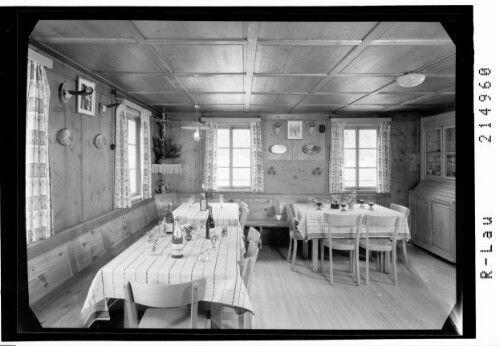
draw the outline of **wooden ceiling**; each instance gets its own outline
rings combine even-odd
[[[426,112],[452,107],[455,101],[455,46],[440,23],[424,22],[253,22],[165,21],[48,20],[38,22],[31,36],[31,43],[91,73],[97,78],[147,104],[159,112],[193,113],[195,103],[201,106],[200,111],[208,113],[252,114],[273,113],[335,113],[340,114],[383,113],[407,111]],[[424,83],[416,88],[402,88],[395,83],[396,77],[409,72],[423,72],[426,76]]]

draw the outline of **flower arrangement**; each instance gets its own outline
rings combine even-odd
[[[161,161],[170,159],[179,158],[181,154],[182,145],[172,144],[170,139],[164,139],[155,136],[153,139],[153,148],[156,158],[155,164],[163,163]]]
[[[213,194],[214,190],[210,188],[205,190],[205,194],[206,198],[208,201],[209,202],[210,202],[212,198],[213,200]]]

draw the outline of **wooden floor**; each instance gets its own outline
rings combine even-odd
[[[334,285],[330,285],[328,279],[329,268],[327,260],[321,272],[312,272],[310,259],[305,260],[298,256],[294,272],[286,260],[287,246],[265,246],[259,257],[253,273],[250,295],[255,315],[252,324],[254,329],[290,329],[294,330],[307,329],[342,330],[361,329],[440,329],[449,315],[455,303],[455,266],[409,244],[408,251],[410,262],[410,270],[400,262],[398,268],[399,285],[395,288],[391,276],[375,271],[375,262],[371,262],[370,285],[365,286],[365,262],[361,260],[361,286],[356,285],[353,275],[348,272],[348,256],[338,251],[334,256],[335,280]],[[50,305],[35,312],[43,327],[82,327],[79,314],[94,274],[90,273],[83,281],[68,288],[64,294]],[[117,316],[123,316],[118,312]]]

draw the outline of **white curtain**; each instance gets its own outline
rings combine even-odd
[[[379,125],[378,130],[377,157],[377,172],[378,176],[377,183],[377,193],[386,193],[390,192],[391,180],[391,154],[390,133],[391,127],[390,122],[385,121]]]
[[[28,244],[39,240],[48,238],[53,235],[50,178],[48,139],[48,128],[50,89],[44,66],[37,62],[28,59],[27,74],[27,96],[26,119],[26,174],[25,178],[26,184],[26,235]]]
[[[251,122],[250,125],[251,147],[251,192],[264,192],[264,182],[263,159],[262,140],[261,127],[260,122]]]
[[[204,170],[203,179],[206,189],[216,190],[217,186],[217,125],[213,122],[208,123],[210,129],[205,131],[205,149]]]
[[[123,103],[116,108],[116,133],[115,156],[115,175],[114,198],[114,202],[115,208],[126,208],[131,207],[131,192],[129,176],[128,153],[128,124],[126,112],[126,105]]]
[[[148,113],[141,112],[141,140],[142,174],[142,191],[144,200],[152,197],[151,174],[151,154],[150,119],[150,114]]]
[[[330,193],[339,193],[344,192],[344,134],[345,124],[344,122],[340,122],[334,119],[331,119],[331,141],[330,150],[329,173],[329,189]]]

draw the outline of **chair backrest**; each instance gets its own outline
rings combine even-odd
[[[328,232],[328,238],[331,239],[332,234],[331,230],[334,226],[334,228],[353,228],[355,236],[356,242],[360,241],[359,240],[360,234],[360,226],[364,217],[360,215],[341,215],[324,213],[323,220],[324,224],[327,226]]]
[[[247,252],[247,256],[244,260],[243,265],[242,278],[248,292],[249,294],[251,275],[254,267],[259,253],[259,250],[258,245],[251,241]]]
[[[390,205],[390,209],[397,211],[401,213],[408,219],[410,214],[410,209],[408,208],[397,204],[391,203]]]
[[[197,324],[197,320],[198,302],[204,298],[206,289],[206,277],[193,281],[180,284],[168,285],[160,285],[126,281],[125,286],[125,303],[131,314],[131,319],[136,321],[132,327],[136,327],[137,319],[137,310],[135,304],[146,305],[144,306],[159,308],[169,308],[185,306],[191,304],[191,327],[195,328]]]
[[[294,210],[292,205],[290,204],[286,204],[285,208],[286,208],[287,217],[289,229],[293,232],[294,237],[296,237],[298,232],[294,219]]]
[[[392,241],[396,240],[398,233],[400,218],[396,216],[378,216],[366,215],[364,221],[366,228],[366,239],[368,239],[371,228],[382,228],[384,231],[389,233]]]
[[[250,227],[248,233],[247,240],[250,241],[254,241],[257,243],[258,243],[260,238],[260,234],[254,227]]]
[[[251,257],[257,257],[259,252],[258,242],[254,241],[249,241],[248,246],[248,248],[246,252],[246,258]]]
[[[241,207],[241,212],[239,220],[242,228],[244,231],[246,221],[249,213],[249,208],[242,206]]]

